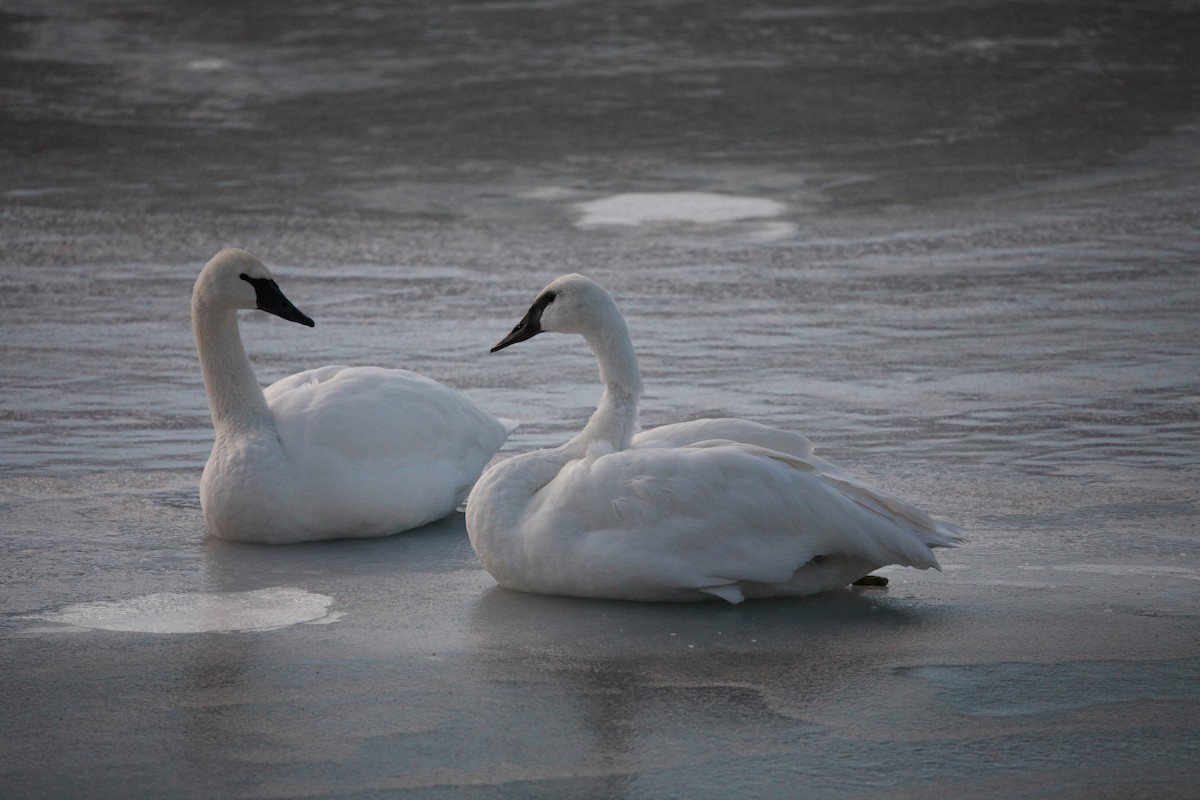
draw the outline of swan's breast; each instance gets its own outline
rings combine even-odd
[[[294,524],[287,516],[294,504],[288,502],[294,490],[293,472],[274,435],[268,432],[254,432],[248,434],[218,437],[202,474],[200,485],[201,506],[210,530],[220,538],[244,538],[248,535],[262,535],[280,525]]]

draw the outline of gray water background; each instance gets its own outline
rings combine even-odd
[[[1200,5],[1191,2],[637,3],[225,3],[17,1],[0,9],[0,776],[4,797],[1188,797],[1200,775],[1199,515],[1200,293]],[[522,422],[501,455],[559,443],[580,427],[600,393],[584,342],[547,336],[497,355],[486,354],[553,276],[580,270],[608,287],[627,316],[645,376],[644,425],[729,414],[805,432],[826,458],[967,527],[967,545],[941,555],[943,573],[886,570],[891,587],[786,601],[663,607],[526,596],[497,589],[471,553],[460,516],[385,540],[265,548],[207,540],[195,492],[212,434],[190,332],[188,293],[202,263],[229,244],[255,251],[317,325],[312,331],[259,314],[242,315],[243,337],[263,384],[325,362],[408,366],[456,387],[496,414]],[[62,608],[169,592],[192,596],[290,586],[333,598],[331,624],[193,634],[122,632],[62,624]],[[580,227],[582,203],[630,192],[701,192],[776,200],[781,216],[724,223]]]

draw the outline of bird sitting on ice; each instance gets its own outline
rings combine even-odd
[[[501,586],[526,592],[643,601],[687,601],[719,597],[736,604],[745,598],[806,595],[844,586],[887,564],[939,568],[931,548],[956,544],[957,527],[934,519],[907,502],[867,487],[815,455],[805,437],[741,419],[709,419],[673,424],[637,433],[637,408],[642,386],[635,354],[624,319],[609,294],[589,278],[575,274],[559,277],[542,290],[520,323],[491,350],[496,351],[545,332],[582,334],[596,356],[605,392],[583,431],[562,446],[516,456],[494,465],[479,479],[467,502],[467,529],[476,554]]]
[[[247,542],[276,543],[385,536],[439,519],[458,507],[483,469],[507,437],[508,429],[465,397],[434,380],[403,369],[327,366],[300,372],[261,389],[239,337],[238,309],[258,309],[310,327],[315,324],[284,296],[266,266],[244,250],[228,249],[219,252],[201,271],[192,294],[192,327],[217,438],[200,482],[200,501],[209,531],[218,538]]]

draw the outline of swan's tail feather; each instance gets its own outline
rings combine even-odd
[[[929,547],[955,547],[964,542],[965,538],[962,534],[962,526],[946,520],[934,518],[935,528],[932,534],[927,538],[926,543]]]
[[[935,518],[905,500],[867,486],[840,469],[820,459],[814,459],[821,469],[823,480],[859,504],[885,516],[889,516],[909,524],[926,547],[955,547],[963,541],[961,525],[946,520]]]
[[[724,584],[701,587],[699,591],[715,596],[735,605],[741,603],[745,598],[741,589],[737,583],[728,583]]]
[[[757,445],[716,439],[694,443],[692,447],[714,447],[734,445],[787,464],[803,472],[815,473],[817,478],[832,490],[891,523],[887,528],[902,535],[877,538],[874,544],[880,548],[879,556],[886,552],[895,556],[898,562],[921,569],[941,569],[931,547],[953,547],[962,541],[959,525],[936,519],[907,501],[868,486],[834,465],[816,456],[797,456],[779,452]]]
[[[936,519],[907,501],[866,486],[838,470],[836,475],[822,474],[821,479],[829,486],[854,502],[878,515],[903,532],[900,536],[887,537],[885,547],[904,559],[900,562],[922,569],[942,569],[931,548],[953,547],[962,541],[960,526],[947,521]]]

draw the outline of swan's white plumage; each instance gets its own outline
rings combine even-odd
[[[563,446],[517,456],[495,465],[484,474],[468,499],[467,524],[473,546],[487,569],[504,587],[541,593],[637,600],[693,600],[716,596],[735,603],[749,597],[810,594],[843,586],[884,565],[899,564],[924,569],[939,566],[930,548],[957,542],[956,527],[933,519],[909,503],[870,488],[815,455],[805,437],[744,420],[710,419],[667,425],[633,435],[640,378],[624,322],[608,294],[587,278],[572,274],[554,281],[541,293],[527,317],[497,348],[544,331],[582,333],[595,351],[605,385],[604,399],[583,432]]]
[[[193,292],[193,325],[217,437],[200,483],[201,504],[210,533],[224,539],[272,543],[384,536],[433,521],[455,510],[508,434],[507,428],[460,394],[431,379],[406,370],[365,367],[326,366],[289,376],[261,390],[239,339],[236,309],[257,307],[259,301],[251,284],[240,275],[268,282],[271,275],[257,259],[241,250],[224,250],[205,266]]]

